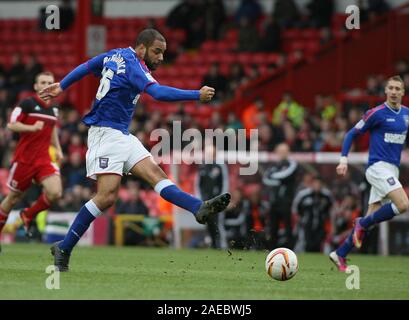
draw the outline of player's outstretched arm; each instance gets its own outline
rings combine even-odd
[[[60,94],[70,86],[81,79],[85,76],[91,73],[98,74],[102,70],[103,60],[106,54],[101,54],[78,66],[64,77],[64,79],[59,83],[55,83],[48,86],[43,89],[39,93],[40,98],[46,101],[58,96]]]
[[[358,130],[354,127],[345,135],[343,143],[341,156],[339,164],[336,169],[337,174],[343,176],[346,174],[348,167],[348,162],[347,158],[349,151],[356,136],[360,134],[359,130]]]
[[[14,122],[11,122],[7,124],[7,128],[12,131],[17,133],[28,132],[36,132],[42,130],[44,126],[44,122],[42,121],[37,121],[32,125],[28,125],[18,121]]]
[[[215,93],[215,89],[210,87],[205,86],[198,90],[184,90],[171,87],[167,86],[160,85],[157,83],[153,83],[147,87],[145,91],[155,99],[162,101],[172,101],[195,100],[199,100],[203,102],[207,102],[211,100]]]

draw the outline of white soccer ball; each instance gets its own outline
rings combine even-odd
[[[267,272],[270,277],[276,280],[283,281],[288,280],[295,276],[298,270],[298,260],[296,254],[292,250],[285,248],[277,248],[270,252],[267,257],[265,263],[265,267]]]

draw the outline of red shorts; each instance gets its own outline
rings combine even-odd
[[[46,178],[53,175],[60,175],[60,172],[58,166],[52,163],[36,165],[33,165],[24,163],[14,162],[11,166],[7,182],[7,186],[13,191],[22,192],[26,191],[31,185],[33,180],[38,183],[40,183]]]

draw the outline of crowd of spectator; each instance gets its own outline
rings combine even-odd
[[[185,29],[187,36],[184,47],[189,49],[198,48],[204,40],[220,40],[227,29],[235,28],[239,30],[239,43],[238,50],[243,51],[265,51],[270,52],[279,51],[281,42],[280,32],[288,28],[311,28],[331,30],[332,18],[336,10],[335,0],[311,0],[302,4],[295,0],[275,0],[271,12],[266,12],[258,0],[241,0],[232,17],[227,14],[224,0],[183,0],[172,9],[167,18],[167,27]],[[371,20],[389,10],[390,6],[386,0],[359,0],[357,5],[359,5],[362,23]]]
[[[206,127],[184,110],[184,105],[180,104],[178,112],[165,115],[159,109],[149,113],[142,104],[137,107],[130,129],[131,133],[136,135],[149,150],[155,144],[149,137],[151,131],[157,128],[166,129],[172,135],[172,123],[176,120],[181,121],[182,129],[195,128],[203,132],[207,129],[235,130],[245,128],[259,128],[259,150],[272,152],[279,143],[286,142],[294,152],[340,151],[343,137],[346,131],[361,118],[363,110],[360,106],[343,105],[332,96],[320,94],[316,96],[315,106],[304,106],[289,93],[285,93],[281,102],[270,109],[262,99],[258,99],[245,109],[240,118],[233,111],[224,119],[216,109],[213,113]],[[85,162],[87,127],[81,123],[79,114],[72,106],[62,105],[60,109],[59,124],[59,137],[65,157],[60,165],[64,189],[63,197],[52,209],[58,211],[76,211],[92,196],[95,187],[93,182],[86,178]],[[140,198],[140,189],[150,190],[150,188],[136,179],[125,177],[123,185],[123,191],[114,211],[149,215],[149,209]],[[8,168],[16,143],[16,138],[5,127],[7,118],[10,114],[13,104],[3,104],[1,122],[1,147],[0,160],[4,169]],[[336,213],[337,229],[341,229],[344,217],[340,211],[343,206],[352,206],[347,212],[360,209],[356,204],[353,207],[346,199],[359,188],[355,183],[347,188],[347,193],[341,193],[343,183],[331,189],[341,205]],[[268,243],[262,235],[256,232],[252,225],[250,229],[253,238],[245,240],[236,240],[236,246],[246,246],[260,248]],[[249,201],[249,204],[241,203],[239,207],[244,206],[250,215],[251,205],[263,200],[260,188],[256,188],[241,198],[241,201]],[[368,140],[364,137],[354,145],[354,151],[366,151],[368,146]],[[262,228],[265,224],[261,216],[257,226]],[[372,84],[368,85],[367,92],[371,94]],[[27,205],[30,201],[29,197],[21,206]],[[338,235],[337,239],[327,240],[334,242],[343,235]],[[246,217],[251,223],[252,215]],[[3,94],[11,91],[3,89]]]
[[[359,120],[368,104],[345,103],[330,95],[317,93],[314,106],[306,106],[289,92],[285,92],[279,105],[269,105],[260,98],[246,107],[240,115],[233,112],[228,113],[225,118],[216,108],[206,123],[186,112],[182,103],[176,113],[164,114],[159,109],[149,113],[140,101],[130,127],[130,132],[139,138],[149,151],[156,142],[150,140],[149,134],[156,128],[166,129],[172,136],[172,121],[181,120],[182,129],[195,128],[202,132],[206,129],[236,130],[259,128],[259,150],[272,152],[279,143],[286,143],[293,152],[339,152],[345,132]],[[187,47],[197,47],[204,39],[220,39],[225,23],[234,23],[239,29],[238,49],[244,51],[279,51],[280,29],[290,27],[328,28],[333,10],[333,1],[312,1],[301,11],[293,0],[276,1],[273,12],[258,27],[254,22],[262,16],[260,4],[254,0],[242,0],[233,21],[227,19],[223,2],[216,0],[199,1],[187,0],[174,9],[168,18],[168,26],[184,28],[188,31]],[[56,211],[78,211],[93,195],[95,184],[86,178],[85,162],[87,127],[80,122],[81,116],[70,103],[64,103],[60,106],[59,125],[59,138],[65,156],[60,165],[64,190],[62,199],[51,208]],[[23,57],[16,52],[9,67],[0,65],[0,169],[8,170],[18,137],[6,129],[7,121],[22,92],[31,90],[34,76],[44,69],[33,54]],[[339,242],[353,217],[361,212],[362,206],[356,199],[362,198],[362,188],[354,181],[337,179],[329,187],[337,204],[333,217],[334,237],[325,242],[331,245]],[[259,185],[245,194],[238,190],[233,192],[233,202],[238,205],[231,209],[231,217],[239,217],[242,212],[246,212],[244,219],[249,222],[247,231],[254,239],[236,240],[236,246],[249,247],[254,243],[257,248],[265,245],[265,238],[258,233],[266,226],[263,216],[264,208],[262,191]],[[247,75],[241,63],[232,64],[227,75],[220,73],[220,64],[214,63],[202,83],[216,88],[216,99],[221,101],[231,98],[239,86],[259,77],[258,65],[253,65]],[[150,216],[149,208],[141,198],[141,190],[151,190],[148,186],[135,178],[124,177],[120,198],[113,211],[119,213],[137,213]],[[382,75],[372,75],[367,78],[366,88],[347,90],[349,95],[365,94],[383,99],[385,79]],[[404,80],[407,92],[409,90],[409,64],[405,59],[396,62],[396,71]],[[366,151],[368,146],[367,136],[362,136],[354,145],[353,151]],[[304,187],[312,186],[311,174],[305,171],[299,178],[299,183]],[[382,1],[373,1],[379,5],[369,9],[368,18],[386,9]],[[20,208],[27,206],[37,196],[29,194]],[[270,67],[275,68],[285,63],[285,55],[278,63]],[[266,34],[274,36],[267,41],[262,40]],[[0,190],[0,200],[7,190]],[[317,10],[328,13],[316,15]]]

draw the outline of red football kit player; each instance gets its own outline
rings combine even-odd
[[[51,203],[59,199],[62,193],[62,188],[59,169],[51,160],[49,153],[50,144],[56,148],[57,152],[57,160],[61,160],[62,153],[58,138],[58,134],[56,126],[57,120],[57,109],[52,107],[36,95],[21,101],[13,110],[8,125],[9,129],[20,134],[20,138],[17,145],[12,161],[7,182],[10,192],[0,204],[0,233],[4,226],[8,216],[13,207],[21,200],[25,192],[31,185],[33,181],[43,186],[43,192],[37,200],[30,208],[26,208],[19,213],[24,223],[24,227],[28,235],[31,222],[38,213],[49,208]],[[52,74],[48,72],[44,72],[37,75],[34,86],[35,91],[38,92],[48,85],[54,83],[54,78]]]

